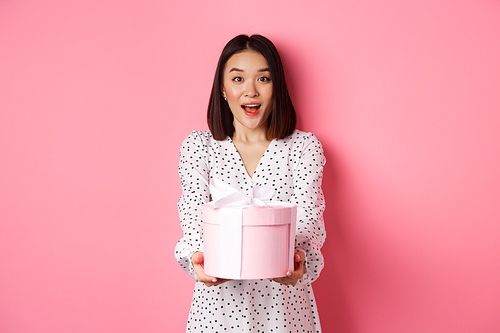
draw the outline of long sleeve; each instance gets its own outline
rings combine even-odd
[[[175,256],[180,266],[196,279],[196,275],[190,260],[193,253],[197,251],[203,251],[203,229],[201,205],[209,201],[209,169],[206,158],[207,150],[206,144],[198,132],[194,131],[182,142],[180,153],[180,160],[178,169],[182,191],[182,194],[177,204],[183,237],[177,243],[175,249]]]
[[[322,146],[318,139],[312,134],[308,132],[308,137],[302,148],[300,158],[294,168],[293,185],[293,192],[290,202],[297,205],[296,251],[302,250],[306,255],[306,272],[303,277],[298,283],[303,284],[310,283],[317,279],[324,265],[321,249],[326,237],[323,218],[323,214],[325,207],[325,203],[322,188],[322,184],[323,168],[326,162]]]

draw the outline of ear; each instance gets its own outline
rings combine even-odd
[[[226,92],[224,87],[221,88],[221,89],[223,97],[226,98],[227,98]]]

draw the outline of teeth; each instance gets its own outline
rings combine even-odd
[[[246,107],[257,107],[260,105],[258,104],[255,104],[251,105],[243,105]]]

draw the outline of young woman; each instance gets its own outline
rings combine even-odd
[[[193,131],[182,143],[180,154],[179,173],[183,192],[178,204],[181,226],[184,235],[175,248],[176,259],[182,267],[196,279],[196,283],[187,325],[187,332],[321,332],[319,317],[311,284],[319,275],[323,267],[323,257],[320,251],[325,239],[323,213],[325,205],[321,186],[323,168],[325,160],[321,144],[313,134],[295,130],[296,116],[286,85],[282,64],[275,46],[265,37],[258,35],[240,35],[230,40],[223,50],[219,60],[211,93],[207,117],[210,131]],[[267,280],[228,280],[206,275],[203,268],[203,226],[201,218],[201,205],[210,201],[209,181],[215,177],[239,189],[251,193],[254,185],[276,188],[275,200],[297,204],[297,223],[295,249],[295,270],[287,272],[283,277]]]

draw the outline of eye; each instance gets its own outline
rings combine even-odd
[[[242,78],[238,76],[239,77],[234,77],[232,80],[232,81],[237,82],[242,82],[243,80],[243,78]]]
[[[263,76],[265,77],[260,77],[258,80],[258,81],[263,82],[269,82],[270,80],[270,78]]]

